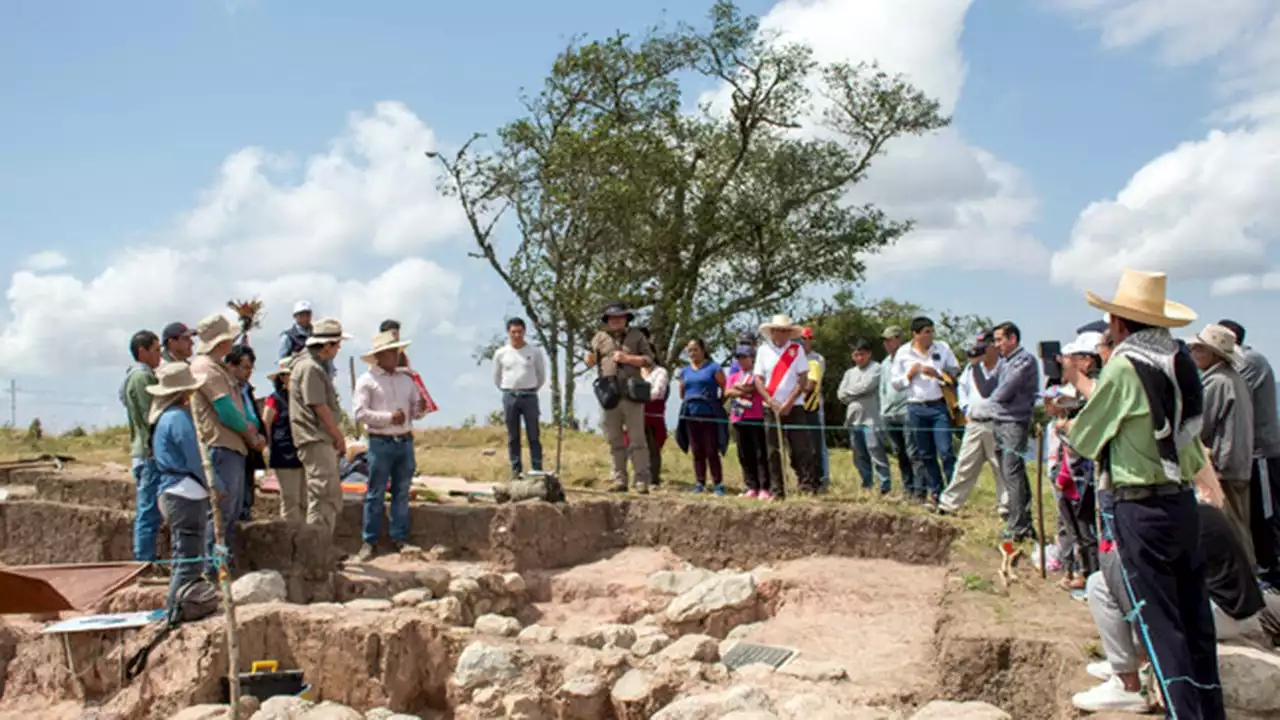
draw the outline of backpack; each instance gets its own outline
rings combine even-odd
[[[216,586],[201,576],[181,586],[174,595],[173,601],[167,612],[166,622],[147,644],[138,650],[127,663],[126,676],[128,680],[132,680],[145,669],[150,652],[172,632],[180,623],[197,621],[214,614],[219,608],[221,598]]]

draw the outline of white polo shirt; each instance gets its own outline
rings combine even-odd
[[[792,342],[787,345],[797,345],[798,351],[791,365],[790,371],[782,378],[773,394],[781,402],[789,397],[796,387],[797,383],[807,379],[809,372],[809,364],[802,346],[796,342]],[[788,346],[776,347],[769,340],[759,346],[756,353],[753,374],[762,379],[767,389],[774,370]],[[806,394],[802,391],[796,398],[794,405],[803,406]]]
[[[907,403],[932,402],[943,398],[940,380],[918,372],[909,382],[906,376],[911,367],[918,364],[932,367],[937,370],[955,376],[959,371],[960,365],[949,346],[944,341],[934,340],[929,349],[923,354],[918,351],[913,344],[906,344],[899,348],[894,357],[891,373],[891,384],[894,389],[906,392]]]

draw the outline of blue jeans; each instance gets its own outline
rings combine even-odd
[[[865,426],[850,426],[848,429],[854,464],[861,478],[861,485],[864,489],[873,487],[873,465],[875,479],[879,479],[879,490],[887,493],[891,488],[891,479],[887,452],[881,441],[880,433],[873,428]]]
[[[162,494],[158,502],[171,531],[171,555],[173,564],[166,608],[174,610],[174,596],[181,587],[200,577],[203,568],[200,560],[206,532],[208,507],[207,501],[190,500],[170,494]]]
[[[210,451],[213,474],[212,490],[219,496],[218,503],[223,523],[223,539],[229,555],[233,543],[235,531],[244,502],[246,463],[246,456],[226,448],[214,447]],[[207,568],[210,574],[216,576],[217,570],[214,550],[215,538],[213,513],[209,509],[206,537]]]
[[[363,506],[363,521],[362,534],[363,542],[370,545],[376,545],[380,535],[386,494],[390,485],[391,496],[390,521],[390,537],[393,542],[402,543],[407,541],[409,530],[409,492],[412,478],[416,470],[412,435],[392,436],[370,435],[369,440],[369,478]]]
[[[532,471],[538,472],[542,470],[542,448],[540,440],[539,405],[537,394],[531,391],[503,391],[503,408],[505,424],[507,429],[509,462],[514,475],[523,472],[520,431],[522,421],[529,441]]]
[[[133,471],[136,487],[136,501],[133,531],[133,555],[135,560],[141,562],[151,562],[157,559],[157,539],[163,519],[158,503],[157,488],[158,476],[154,460],[148,458],[134,467]]]
[[[928,403],[908,403],[907,408],[908,427],[907,431],[911,436],[912,461],[915,486],[909,489],[913,495],[923,498],[928,495],[939,496],[943,488],[943,477],[950,478],[953,474],[955,462],[951,423],[945,403],[940,401]]]

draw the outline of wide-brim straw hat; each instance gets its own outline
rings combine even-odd
[[[1114,316],[1153,326],[1167,328],[1187,326],[1198,317],[1189,307],[1166,298],[1167,275],[1163,273],[1125,269],[1122,274],[1114,297],[1107,301],[1092,291],[1086,291],[1086,300],[1090,305]]]
[[[155,371],[157,382],[147,387],[147,392],[153,396],[148,416],[148,424],[154,424],[165,410],[186,394],[199,389],[204,382],[193,374],[188,363],[182,362],[169,362],[160,366]]]
[[[410,345],[411,341],[398,339],[396,331],[383,331],[374,336],[371,349],[367,352],[361,355],[361,359],[367,363],[373,363],[378,353],[390,350],[402,349]]]
[[[212,352],[219,345],[228,341],[233,341],[238,337],[239,333],[228,318],[222,313],[216,313],[205,318],[198,323],[196,329],[196,335],[199,341],[197,352],[206,355]]]
[[[343,328],[339,320],[332,318],[325,318],[313,323],[311,332],[306,341],[306,346],[314,346],[351,339],[351,336],[344,333]]]
[[[1186,341],[1188,345],[1196,345],[1205,347],[1213,352],[1225,361],[1234,364],[1243,359],[1243,355],[1239,347],[1234,333],[1224,326],[1215,324],[1208,324],[1199,333]]]
[[[267,378],[273,382],[280,376],[290,374],[293,366],[296,361],[296,355],[291,355],[285,357],[280,360],[276,371],[268,374]]]
[[[792,339],[800,337],[803,331],[803,327],[796,325],[790,316],[781,314],[773,316],[771,320],[760,325],[759,330],[762,335],[768,335],[774,330],[788,330]]]

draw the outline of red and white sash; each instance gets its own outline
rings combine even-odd
[[[790,371],[798,355],[801,346],[794,342],[790,342],[786,348],[781,354],[777,363],[772,370],[766,390],[771,397],[776,394],[777,389]]]

